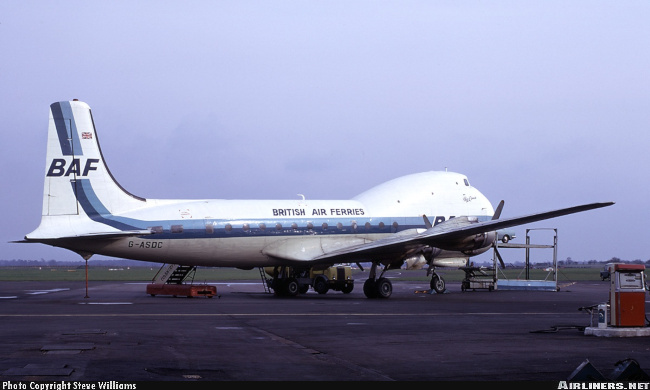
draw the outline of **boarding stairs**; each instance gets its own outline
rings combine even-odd
[[[193,285],[196,270],[196,266],[185,266],[174,264],[164,264],[155,276],[151,283],[147,285],[146,291],[150,296],[162,295],[185,296],[189,297],[200,296],[211,298],[217,294],[216,286],[212,286],[205,284]],[[190,284],[182,283],[190,277]]]
[[[189,276],[193,280],[196,270],[196,266],[186,266],[175,264],[164,264],[157,273],[154,277],[152,281],[153,284],[182,284]]]
[[[270,293],[271,292],[268,283],[267,275],[263,267],[259,267],[259,270],[262,281],[262,283],[266,293]]]

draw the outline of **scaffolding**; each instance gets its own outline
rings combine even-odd
[[[536,229],[526,229],[526,244],[505,243],[499,244],[498,241],[494,243],[493,252],[494,270],[500,269],[500,272],[495,272],[495,288],[502,290],[525,290],[548,291],[558,291],[557,276],[557,228],[538,228]],[[517,277],[517,279],[508,279],[503,272],[505,265],[498,250],[503,248],[512,248],[525,249],[525,268]],[[552,263],[544,280],[536,280],[530,278],[530,271],[531,267],[530,258],[531,249],[553,249]],[[553,244],[531,244],[530,231],[541,231],[540,230],[553,231]],[[497,273],[501,274],[503,278],[499,280]],[[524,277],[520,278],[523,272]],[[499,264],[502,268],[497,268]]]

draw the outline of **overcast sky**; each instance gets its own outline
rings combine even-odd
[[[447,169],[465,174],[495,205],[505,199],[504,217],[599,201],[616,201],[612,207],[516,228],[521,243],[528,227],[558,228],[558,258],[579,260],[650,259],[647,199],[650,158],[650,3],[646,1],[196,1],[129,1],[100,2],[0,1],[0,115],[2,119],[0,259],[82,260],[74,253],[39,244],[10,244],[36,228],[40,222],[49,104],[76,98],[90,104],[105,157],[114,177],[133,194],[150,198],[296,199],[299,193],[310,199],[348,199],[381,182],[411,173]],[[524,251],[507,255],[523,260]]]

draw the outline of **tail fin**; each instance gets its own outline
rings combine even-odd
[[[114,179],[104,161],[99,144],[90,108],[86,103],[75,100],[52,103],[50,109],[41,228],[51,223],[44,223],[49,219],[59,220],[80,218],[98,221],[98,216],[107,216],[141,207],[146,200],[133,195],[122,188]]]

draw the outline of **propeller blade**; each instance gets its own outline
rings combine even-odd
[[[427,216],[423,214],[424,223],[427,229],[431,228],[432,226],[432,225]]]
[[[492,220],[497,220],[500,216],[501,213],[504,206],[504,200],[501,200],[492,218]]]

